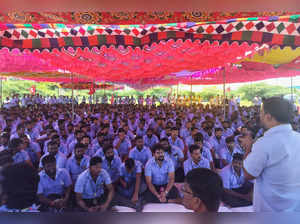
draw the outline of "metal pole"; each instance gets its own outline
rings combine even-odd
[[[291,96],[292,104],[294,102],[293,99],[293,78],[291,75]]]
[[[191,84],[190,88],[191,86],[190,95],[190,105],[192,105],[192,75],[191,77]]]
[[[176,100],[176,104],[178,104],[179,96],[178,97],[179,89],[179,83],[178,81],[177,87]]]
[[[223,103],[224,117],[224,121],[226,118],[226,97],[225,82],[226,82],[225,77],[225,69],[224,67],[223,74]]]
[[[2,88],[3,90],[2,85],[2,78],[0,75],[0,83],[1,81],[0,87],[1,91],[0,89],[1,97],[0,103],[1,107],[2,107],[3,98],[2,100],[3,96],[3,93]]]
[[[74,87],[73,76],[73,72],[72,74],[72,120],[74,120]]]

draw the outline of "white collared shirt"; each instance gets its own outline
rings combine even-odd
[[[261,211],[300,211],[300,170],[299,166],[300,162],[300,152],[299,148],[300,144],[300,134],[292,130],[291,124],[284,124],[272,128],[265,132],[264,136],[258,139],[252,147],[252,151],[248,156],[244,162],[244,167],[248,173],[256,178],[254,189],[254,211],[260,212]]]

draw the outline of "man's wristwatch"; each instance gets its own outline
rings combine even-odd
[[[167,191],[165,191],[165,195],[167,196],[169,192]]]

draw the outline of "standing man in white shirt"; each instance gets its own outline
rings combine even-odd
[[[300,134],[292,130],[290,123],[292,120],[292,105],[286,100],[276,97],[265,99],[262,105],[260,115],[260,120],[266,131],[263,137],[259,138],[253,145],[253,139],[249,136],[241,138],[242,144],[246,151],[244,163],[244,175],[249,180],[256,179],[254,186],[254,198],[253,202],[255,212],[273,211],[277,212],[290,211],[300,211],[300,171],[299,167],[300,161],[300,152],[298,147],[300,144]]]

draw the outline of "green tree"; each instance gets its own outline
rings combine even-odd
[[[280,86],[271,85],[263,83],[259,83],[257,84],[248,84],[244,85],[237,90],[236,93],[237,95],[241,95],[242,98],[247,100],[252,101],[255,96],[264,97],[269,97],[283,95],[289,94],[291,92],[289,88],[284,87]]]

